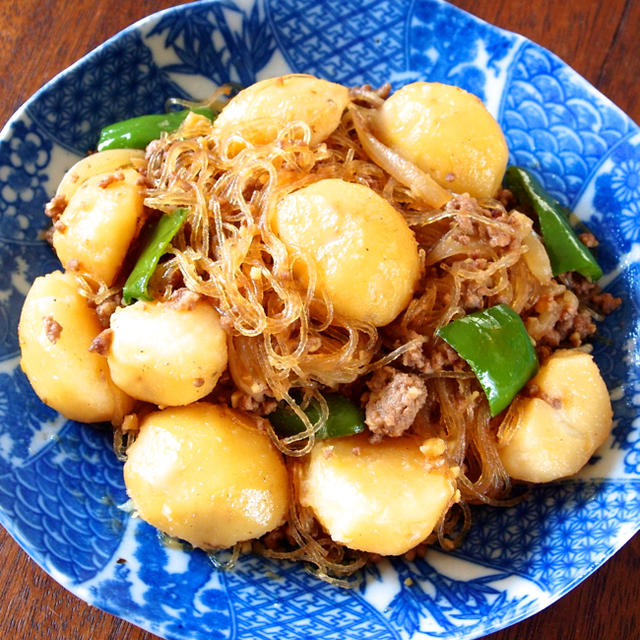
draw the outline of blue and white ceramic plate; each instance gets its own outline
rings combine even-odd
[[[356,0],[227,0],[191,3],[154,15],[117,35],[45,86],[9,121],[0,139],[0,521],[39,565],[67,588],[88,602],[169,639],[340,638],[344,640],[476,638],[523,619],[553,602],[595,570],[640,528],[640,371],[638,325],[640,261],[640,132],[631,120],[555,56],[522,37],[495,28],[438,0],[360,2]],[[57,259],[39,236],[46,224],[42,209],[66,169],[95,144],[100,127],[134,115],[162,110],[168,96],[205,98],[215,85],[234,80],[244,85],[292,70],[312,73],[347,85],[391,82],[395,87],[421,78],[456,84],[482,97],[505,130],[513,162],[529,167],[562,202],[576,210],[601,240],[600,257],[607,289],[624,298],[624,306],[605,321],[594,351],[612,395],[616,419],[610,440],[577,479],[535,489],[527,500],[512,509],[478,508],[466,543],[455,553],[432,552],[413,563],[393,558],[369,570],[361,590],[341,590],[311,577],[299,566],[244,556],[234,572],[215,571],[203,553],[173,550],[161,545],[154,529],[117,509],[126,499],[120,465],[112,453],[109,434],[62,418],[39,402],[18,366],[17,319],[28,286],[36,276],[57,268]]]

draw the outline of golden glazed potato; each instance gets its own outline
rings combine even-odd
[[[55,228],[53,235],[53,247],[65,268],[87,274],[110,286],[118,273],[131,243],[139,231],[143,218],[143,207],[144,189],[139,183],[141,175],[133,169],[124,169],[114,172],[97,175],[86,180],[71,197]]]
[[[305,256],[315,264],[318,278],[317,287],[326,293],[332,302],[335,312],[345,317],[382,326],[392,321],[409,303],[419,276],[419,261],[417,244],[414,235],[401,214],[383,198],[364,185],[349,183],[339,179],[324,179],[290,194],[280,201],[271,220],[274,231],[287,246]],[[306,273],[300,268],[297,275],[306,282]]]
[[[218,312],[208,303],[201,300],[187,306],[172,302],[137,302],[131,306],[118,308],[111,317],[111,327],[113,334],[107,358],[112,377],[115,383],[135,398],[162,406],[185,405],[198,400],[210,393],[227,364],[227,352],[226,335],[220,324]]]
[[[328,137],[337,127],[349,100],[348,89],[344,86],[304,74],[290,74],[284,76],[262,80],[244,89],[227,104],[214,122],[214,130],[222,135],[234,132],[240,133],[253,144],[263,144],[273,141],[282,127],[294,121],[302,121],[308,124],[311,129],[311,145],[318,144]]]
[[[95,312],[78,292],[78,286],[72,274],[57,271],[36,279],[27,295],[22,310],[18,330],[21,353],[21,366],[35,391],[42,401],[70,419],[86,422],[110,421],[119,419],[133,407],[133,400],[113,384],[105,358],[89,350],[93,339],[103,330]]]
[[[310,507],[333,540],[350,548],[385,555],[398,555],[407,552],[428,537],[454,498],[455,484],[452,474],[440,456],[444,451],[444,442],[437,440],[439,446],[421,447],[421,441],[410,437],[388,438],[377,444],[372,444],[365,433],[357,436],[320,441],[315,446],[304,469],[300,483],[300,502],[304,506]]]
[[[266,434],[258,429],[249,416],[225,407],[202,402],[185,407],[172,408],[149,414],[142,420],[138,437],[128,450],[124,473],[126,489],[141,518],[164,532],[204,549],[226,548],[238,542],[259,537],[283,523],[288,507],[288,476],[282,457]]]
[[[508,150],[501,128],[477,97],[457,87],[438,83],[416,82],[403,87],[390,96],[376,113],[373,121],[375,132],[384,143],[428,173],[442,186],[454,192],[467,193],[475,197],[490,197],[495,194],[502,181],[508,158]]]
[[[609,394],[597,366],[590,355],[581,351],[564,349],[554,352],[531,381],[539,390],[539,397],[518,397],[515,401],[521,413],[515,431],[499,444],[499,453],[508,475],[516,479],[537,483],[546,482],[575,474],[585,465],[596,450],[608,437],[612,424],[612,409]]]

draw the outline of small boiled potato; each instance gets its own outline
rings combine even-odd
[[[475,197],[489,197],[494,196],[503,178],[508,158],[508,150],[501,128],[477,97],[457,87],[438,83],[416,82],[404,86],[389,97],[375,114],[373,123],[376,133],[384,143],[428,173],[442,186],[454,192],[467,193]]]
[[[226,335],[220,324],[219,313],[208,303],[200,299],[195,304],[185,307],[173,302],[138,302],[130,306],[118,308],[111,317],[111,327],[113,334],[107,358],[112,377],[115,383],[135,398],[162,406],[185,405],[198,400],[210,393],[227,365],[227,352]]]
[[[66,172],[60,182],[55,195],[68,203],[81,185],[90,178],[101,174],[108,175],[127,168],[140,169],[146,167],[145,151],[138,149],[110,149],[90,154],[80,159]]]
[[[332,302],[335,312],[345,317],[382,326],[392,321],[409,303],[419,276],[419,261],[417,244],[414,235],[401,214],[384,199],[366,186],[337,179],[324,179],[290,194],[281,200],[271,220],[275,232],[286,245],[312,260],[316,267],[318,288],[326,293]],[[301,268],[297,274],[306,282],[305,272]]]
[[[73,195],[55,226],[53,237],[53,246],[60,260],[66,269],[78,271],[89,275],[108,286],[112,285],[121,267],[130,245],[142,225],[144,189],[139,183],[141,175],[133,169],[124,169],[119,171],[95,176],[85,181]]]
[[[124,466],[124,478],[127,491],[141,518],[167,534],[186,540],[194,546],[209,550],[229,547],[238,542],[260,537],[283,523],[288,507],[288,476],[282,457],[266,433],[258,429],[254,421],[246,415],[229,408],[202,402],[185,407],[167,409],[149,414],[141,421],[139,435],[127,452],[127,461]]]
[[[406,436],[384,440],[377,444],[372,444],[365,433],[357,436],[320,441],[313,447],[300,482],[300,502],[304,506],[310,507],[333,540],[350,548],[385,555],[400,555],[411,549],[428,537],[454,498],[455,484],[451,473],[442,459],[431,457],[419,440]]]
[[[35,391],[42,401],[69,419],[85,422],[111,421],[121,417],[133,408],[133,400],[112,383],[105,358],[88,350],[93,340],[102,330],[98,317],[85,298],[78,293],[78,286],[72,274],[57,271],[36,279],[28,293],[22,309],[18,330],[22,356],[21,366]]]
[[[349,100],[348,89],[344,86],[304,74],[290,74],[284,76],[262,80],[244,89],[227,104],[214,122],[214,130],[220,133],[239,132],[253,144],[263,144],[273,141],[282,127],[294,121],[302,121],[308,124],[311,129],[311,145],[318,144],[328,137],[337,127]]]
[[[564,349],[554,352],[531,381],[539,390],[539,397],[520,397],[516,399],[520,413],[519,421],[511,437],[499,444],[499,453],[508,475],[516,479],[532,482],[547,482],[575,474],[585,465],[596,450],[608,437],[612,424],[612,410],[609,393],[592,356],[581,351]]]

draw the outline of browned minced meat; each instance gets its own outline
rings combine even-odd
[[[113,330],[109,328],[103,330],[100,334],[94,338],[89,348],[89,351],[105,356],[108,352],[113,339]]]
[[[589,301],[592,307],[599,311],[604,315],[608,315],[617,309],[622,303],[622,299],[618,297],[614,297],[610,292],[602,292],[598,289],[592,292],[589,297]]]
[[[124,180],[124,175],[121,171],[114,173],[110,174],[101,180],[98,184],[99,187],[105,189],[112,184],[116,182],[120,182]]]
[[[459,212],[455,219],[456,225],[454,237],[460,244],[465,245],[470,243],[472,239],[479,239],[490,246],[496,248],[509,248],[520,244],[523,233],[524,220],[522,216],[515,216],[498,207],[489,210],[485,207],[481,207],[476,199],[466,194],[454,196],[447,204],[445,210]],[[487,217],[487,210],[493,224],[482,224],[473,219],[469,214],[480,214]]]
[[[45,206],[45,214],[53,220],[55,221],[61,216],[65,209],[68,203],[66,197],[63,195],[55,195]]]
[[[578,235],[579,239],[583,244],[589,248],[594,248],[600,245],[594,234],[589,232],[585,232]]]
[[[559,283],[552,283],[540,297],[531,311],[524,320],[528,332],[536,342],[539,347],[557,347],[567,340],[574,347],[580,346],[585,339],[596,331],[596,327],[588,311],[579,307],[579,301],[575,294]]]
[[[168,306],[180,311],[189,311],[193,310],[196,304],[201,299],[201,295],[186,288],[181,288],[173,292],[168,302]]]
[[[53,235],[55,230],[53,226],[50,226],[50,227],[43,231],[42,231],[40,235],[41,239],[51,245],[53,244]]]
[[[160,139],[155,139],[148,144],[145,150],[145,158],[147,162],[151,159],[153,155],[160,152],[164,152],[164,141]]]
[[[466,279],[461,282],[459,304],[467,313],[481,309],[487,306],[487,297],[492,295],[492,304],[498,304],[509,301],[500,299],[500,295],[493,294],[492,289],[495,285],[492,277],[482,272],[488,267],[488,260],[485,258],[468,259],[467,268],[474,269],[477,271],[478,279]]]
[[[390,83],[386,83],[377,89],[373,89],[371,85],[367,84],[350,88],[349,95],[351,100],[357,103],[364,98],[364,99],[366,105],[366,98],[368,94],[372,93],[382,100],[386,99],[391,91],[391,87]]]
[[[236,389],[231,395],[231,404],[233,408],[237,408],[242,410],[248,412],[263,416],[269,415],[271,413],[277,408],[277,403],[274,399],[269,397],[258,399],[250,395]]]
[[[120,293],[116,293],[95,306],[95,310],[102,327],[107,328],[110,324],[110,317],[118,307],[121,301],[121,297]],[[90,303],[92,307],[94,305]]]
[[[611,294],[607,292],[602,292],[598,284],[590,281],[579,274],[575,273],[566,274],[563,278],[565,283],[576,295],[581,302],[604,315],[608,315],[614,311],[621,305],[622,301],[620,297],[615,297]]]
[[[54,344],[56,343],[62,331],[62,327],[52,316],[48,315],[43,318],[44,330],[45,328],[45,334],[50,342]]]
[[[516,205],[516,201],[513,193],[508,189],[504,188],[500,188],[496,194],[495,199],[499,201],[507,210],[513,209]]]
[[[562,408],[562,398],[557,396],[552,396],[542,391],[537,384],[530,382],[524,387],[521,393],[528,397],[541,399],[555,409],[559,409]]]
[[[442,340],[432,343],[430,342],[420,343],[404,352],[401,357],[401,362],[403,366],[416,370],[423,374],[431,374],[438,371],[447,370],[459,370],[464,368],[464,361],[455,350]]]
[[[427,390],[425,384],[419,375],[400,372],[392,367],[387,366],[375,371],[367,384],[370,390],[370,394],[365,407],[365,422],[377,440],[384,436],[398,437],[410,428],[414,421],[418,412],[426,401]]]

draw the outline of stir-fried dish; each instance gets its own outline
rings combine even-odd
[[[112,422],[132,512],[167,535],[213,553],[226,549],[305,561],[319,576],[341,584],[367,561],[381,556],[422,553],[433,542],[448,550],[458,545],[471,523],[470,504],[510,505],[516,497],[512,485],[553,481],[577,473],[611,433],[612,413],[608,391],[585,341],[597,330],[594,322],[621,303],[594,283],[603,274],[590,250],[598,243],[589,231],[574,232],[566,212],[526,168],[507,167],[508,149],[499,126],[477,97],[447,84],[415,82],[390,93],[390,87],[347,87],[298,73],[259,82],[230,97],[225,86],[206,104],[118,123],[103,130],[97,150],[68,170],[46,210],[53,223],[47,235],[64,268],[36,279],[24,303],[19,329],[23,368],[40,399],[68,418],[84,422]]]

